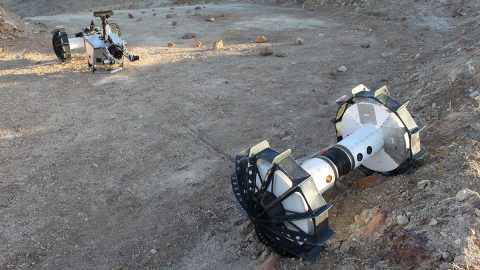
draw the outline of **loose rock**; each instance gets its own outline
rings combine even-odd
[[[182,39],[192,39],[196,37],[197,36],[193,33],[187,33],[183,35]]]
[[[264,36],[257,36],[255,40],[256,43],[264,43],[268,42],[268,38]]]
[[[420,189],[424,190],[431,186],[432,184],[433,183],[429,180],[424,180],[420,181],[418,184],[417,182],[417,187]]]
[[[267,248],[267,250],[264,250],[260,256],[258,257],[257,261],[261,263],[262,262],[263,262],[267,259],[270,254],[270,252]]]
[[[286,53],[280,52],[278,53],[276,53],[275,56],[278,57],[282,58],[287,56]]]
[[[372,235],[379,226],[385,219],[386,213],[385,211],[380,211],[372,216],[370,220],[370,221],[365,228],[364,233],[366,236]]]
[[[198,10],[202,9],[201,8],[201,6],[197,6],[193,9]]]
[[[133,19],[135,17],[133,15],[129,13],[128,16],[129,19]]]
[[[363,48],[368,48],[371,46],[369,44],[365,43],[363,44],[361,44],[360,47]]]
[[[215,22],[215,18],[211,17],[210,17],[206,19],[206,21],[213,22]]]
[[[459,191],[456,196],[456,199],[461,202],[462,201],[466,200],[472,193],[476,193],[468,189],[463,189]]]
[[[224,48],[224,45],[222,40],[217,40],[219,41],[215,41],[213,44],[213,49],[215,50],[219,50]]]
[[[257,265],[256,265],[255,269],[258,270],[274,270],[277,268],[276,265],[278,261],[281,258],[275,253],[271,253],[267,259],[261,263]]]
[[[347,67],[342,65],[343,66],[338,67],[337,70],[337,71],[342,72],[346,72],[348,70]]]
[[[397,224],[402,226],[408,224],[409,222],[408,216],[407,218],[405,215],[398,215],[396,219],[397,219]]]
[[[260,51],[260,55],[263,56],[269,56],[273,54],[273,50],[269,47],[264,47],[266,48],[262,48]]]
[[[296,45],[304,45],[304,40],[300,38],[297,38],[295,42]]]
[[[432,218],[429,223],[430,226],[436,226],[438,223],[438,221],[434,218]]]
[[[384,58],[388,58],[392,56],[394,54],[385,52],[380,55]]]
[[[172,42],[168,42],[170,43],[167,43],[167,47],[169,48],[173,48],[176,47],[176,44]]]
[[[454,258],[454,263],[459,264],[463,264],[465,263],[466,257],[465,255],[459,255]]]
[[[201,13],[197,12],[196,12],[195,11],[194,16],[198,16],[196,17],[201,16]]]
[[[176,17],[176,14],[168,14],[167,13],[166,18],[172,18]]]
[[[203,47],[203,46],[202,42],[198,41],[194,43],[193,46],[194,48],[198,48]]]
[[[177,25],[177,21],[172,21],[172,25],[175,26]]]
[[[476,97],[480,95],[480,92],[479,91],[475,91],[471,93],[470,94],[471,99],[472,98]]]
[[[152,254],[156,254],[158,251],[155,249],[151,249],[150,252]]]
[[[477,217],[480,217],[480,209],[475,208],[477,209],[474,210]]]

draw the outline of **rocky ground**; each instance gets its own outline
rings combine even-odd
[[[478,269],[480,265],[480,90],[480,3],[468,0],[412,1],[320,1],[228,3],[203,5],[159,7],[170,3],[138,1],[128,10],[119,10],[115,17],[134,53],[141,55],[141,61],[127,65],[127,69],[114,75],[94,75],[88,71],[83,53],[76,54],[71,64],[59,64],[50,49],[49,30],[63,24],[74,33],[89,23],[92,14],[79,12],[89,8],[66,1],[49,2],[62,7],[46,11],[44,1],[6,1],[6,6],[21,16],[35,16],[22,21],[0,9],[0,175],[0,269],[366,269]],[[276,149],[292,148],[297,159],[334,143],[334,131],[329,121],[335,111],[335,100],[361,82],[373,89],[387,84],[393,97],[403,101],[410,100],[409,107],[417,122],[427,125],[421,140],[429,155],[412,174],[393,177],[373,176],[367,178],[359,171],[342,178],[325,198],[335,206],[330,213],[330,224],[337,234],[319,259],[312,262],[278,256],[257,241],[251,224],[237,212],[228,176],[233,167],[230,159],[234,153],[267,138]],[[222,40],[225,47],[212,50],[212,42]],[[255,43],[256,36],[266,36],[267,43]],[[184,39],[186,33],[193,33],[195,37]]]

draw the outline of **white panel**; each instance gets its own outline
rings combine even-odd
[[[82,37],[78,37],[74,38],[69,38],[70,50],[75,50],[84,48],[85,44],[84,38]]]
[[[283,206],[285,210],[294,212],[303,213],[307,211],[308,207],[306,203],[300,193],[296,192],[290,196],[285,199],[282,203]],[[301,220],[293,221],[291,222],[301,229],[304,233],[309,233],[313,232],[313,222],[309,219],[304,219],[306,220]]]
[[[343,116],[342,121],[342,133],[344,132],[343,129],[345,128],[344,125],[346,124],[347,127],[351,125],[347,124],[349,123],[344,123],[345,120],[350,122],[353,127],[360,127],[361,123],[359,115],[358,108],[356,105],[351,105],[353,106],[348,107],[346,111]],[[356,125],[354,124],[355,122],[356,124]],[[353,121],[354,123],[351,122]]]
[[[364,166],[372,170],[379,172],[388,172],[394,170],[398,167],[398,164],[386,153],[384,149],[381,149],[381,150],[367,160],[363,163]]]
[[[282,205],[285,210],[299,213],[303,213],[308,210],[308,206],[303,198],[300,193],[296,192],[282,201]],[[284,173],[280,171],[276,171],[274,177],[274,184],[272,193],[277,197],[282,195],[292,187],[292,181]],[[311,219],[305,219],[303,220],[293,221],[292,223],[299,227],[303,231],[306,233],[313,233],[313,223]],[[264,179],[271,165],[270,163],[264,160],[257,160],[257,166],[260,176]],[[261,184],[260,179],[257,174],[256,185],[260,190]],[[268,188],[269,191],[272,191],[272,184],[270,184]]]
[[[382,107],[378,105],[374,105],[375,112],[377,124],[376,126],[379,127],[390,117],[390,113],[386,110],[388,109]]]

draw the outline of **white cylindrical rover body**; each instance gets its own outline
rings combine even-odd
[[[389,96],[386,87],[371,93],[365,86],[360,85],[353,89],[351,97],[345,96],[336,101],[340,106],[335,119],[335,124],[338,142],[330,148],[298,161],[292,159],[290,150],[280,153],[273,151],[265,141],[236,155],[236,171],[232,176],[232,186],[237,199],[254,223],[257,234],[262,241],[280,251],[308,259],[317,257],[325,242],[335,235],[328,225],[328,210],[332,207],[323,200],[322,194],[332,187],[338,178],[361,166],[371,171],[387,174],[396,172],[399,168],[423,157],[427,152],[420,148],[419,133],[422,128],[418,127],[406,108],[407,104],[401,105]]]

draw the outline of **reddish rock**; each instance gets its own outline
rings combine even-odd
[[[427,248],[428,239],[424,232],[418,232],[413,230],[409,230],[401,233],[394,238],[393,242],[392,249],[386,254],[385,259],[391,263],[395,264],[399,264],[404,266],[409,269],[413,269],[418,266],[422,262],[427,260],[430,258],[432,251]]]
[[[365,228],[364,234],[365,236],[369,236],[373,234],[376,230],[380,224],[384,223],[387,215],[387,212],[385,211],[381,211],[372,216],[371,220],[367,226]]]
[[[371,188],[377,186],[381,181],[381,177],[378,175],[373,175],[369,176],[359,180],[352,184],[352,189],[358,190],[363,189]]]

